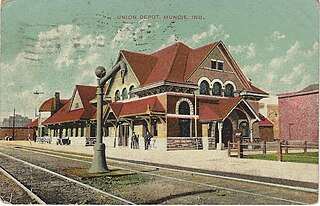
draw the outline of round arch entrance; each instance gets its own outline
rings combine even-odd
[[[223,125],[222,138],[223,136],[222,141],[223,142],[226,147],[228,143],[228,141],[232,142],[233,132],[233,128],[231,120],[228,118],[224,120]]]

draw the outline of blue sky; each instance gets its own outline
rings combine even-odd
[[[310,84],[318,82],[319,55],[318,10],[320,5],[314,0],[303,1],[299,0],[254,0],[224,0],[201,0],[187,1],[177,0],[173,1],[137,0],[133,1],[125,0],[112,1],[104,0],[11,0],[2,6],[1,13],[1,86],[0,119],[13,113],[14,107],[19,114],[34,118],[34,108],[47,98],[52,97],[55,91],[60,91],[62,97],[67,98],[71,97],[75,84],[95,84],[94,69],[100,65],[110,68],[117,56],[120,49],[146,53],[152,52],[177,41],[181,41],[193,48],[215,41],[222,40],[246,75],[257,86],[271,94],[276,94],[300,90]],[[163,15],[187,15],[187,20],[164,20]],[[137,15],[137,20],[129,20],[117,19],[118,15]],[[139,19],[141,15],[159,15],[159,19]],[[37,97],[33,94],[36,90],[46,93]],[[204,19],[198,20],[191,19],[192,15],[200,16]]]

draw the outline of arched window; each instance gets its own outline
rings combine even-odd
[[[120,91],[118,90],[116,90],[115,95],[115,102],[121,100],[120,93]]]
[[[215,82],[213,85],[212,92],[213,95],[217,96],[221,96],[222,94],[222,87],[220,83],[219,82]]]
[[[240,123],[239,126],[239,131],[241,131],[243,137],[244,136],[246,137],[249,136],[249,127],[248,122],[244,121]]]
[[[130,98],[136,97],[135,96],[132,92],[132,91],[134,88],[133,84],[132,86],[130,86],[129,90],[129,94]]]
[[[126,88],[125,87],[122,91],[122,100],[128,99],[128,93]]]
[[[227,84],[225,87],[225,91],[224,92],[226,97],[233,97],[234,95],[234,88],[231,84]]]
[[[189,137],[190,135],[190,133],[191,119],[183,118],[179,118],[179,122],[180,136],[183,137]],[[179,104],[179,114],[186,115],[190,115],[190,108],[188,102],[184,101]]]
[[[186,115],[190,115],[190,108],[188,102],[184,101],[180,103],[179,108],[179,114]]]
[[[200,84],[200,94],[205,95],[209,95],[209,83],[207,81],[203,80]]]

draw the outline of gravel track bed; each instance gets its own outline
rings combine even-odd
[[[12,175],[19,181],[28,188],[45,202],[48,204],[121,204],[121,202],[112,199],[106,196],[101,195],[96,192],[60,178],[56,176],[37,169],[35,169],[29,166],[13,160],[3,156],[0,159],[0,164]]]
[[[0,189],[1,187],[0,194],[0,200],[2,200],[12,204],[36,204],[36,201],[32,200],[28,194],[20,187],[14,182],[9,178],[2,173],[0,171]]]
[[[272,199],[264,197],[246,194],[193,184],[174,180],[156,176],[152,176],[149,174],[134,173],[130,175],[109,178],[103,177],[84,178],[79,181],[111,193],[138,204],[290,204],[290,202]],[[179,172],[172,172],[160,169],[152,168],[145,166],[122,163],[116,163],[112,161],[107,163],[111,169],[110,165],[152,173],[175,177],[202,183],[206,183],[214,185],[228,186],[235,188],[273,196],[288,199],[313,203],[317,201],[317,194],[306,194],[300,199],[294,196],[299,196],[297,191],[292,195],[285,195],[290,191],[282,189],[246,183],[239,183],[239,182],[210,177],[204,177],[196,175],[192,175]],[[64,168],[89,168],[91,163],[82,162],[39,154],[18,150],[13,151],[1,147],[0,150],[13,155],[18,158],[25,160],[54,171],[60,172]],[[91,161],[87,159],[85,161]]]

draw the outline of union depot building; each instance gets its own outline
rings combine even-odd
[[[104,141],[108,147],[131,147],[132,135],[134,131],[139,138],[139,149],[144,149],[144,137],[148,130],[153,137],[151,141],[151,149],[167,150],[188,149],[222,149],[227,146],[228,141],[233,142],[237,141],[240,133],[244,140],[252,142],[260,139],[259,122],[263,121],[259,115],[259,100],[269,95],[249,82],[227,49],[223,42],[219,41],[197,48],[191,48],[180,42],[167,47],[150,54],[145,54],[121,50],[115,63],[123,62],[125,66],[115,71],[104,87],[103,110]],[[95,137],[96,129],[96,86],[77,85],[71,98],[67,100],[61,100],[58,93],[41,105],[40,110],[41,114],[47,114],[46,118],[39,118],[30,125],[39,128],[38,136],[51,136],[54,144],[57,137],[70,137],[72,144],[86,145],[86,139]]]

